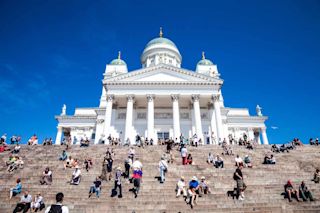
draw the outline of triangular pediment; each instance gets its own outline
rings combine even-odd
[[[132,71],[128,73],[113,77],[109,79],[104,79],[108,82],[113,82],[115,81],[119,83],[122,82],[160,82],[175,82],[179,83],[179,82],[183,83],[192,82],[203,82],[222,83],[222,80],[218,78],[212,77],[197,73],[193,71],[175,67],[162,64],[155,66]]]

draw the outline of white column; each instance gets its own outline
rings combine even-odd
[[[179,139],[181,133],[180,126],[180,120],[179,103],[179,95],[175,94],[171,95],[173,106],[173,138],[174,142],[176,137],[177,138]]]
[[[102,119],[97,119],[96,122],[95,137],[95,139],[94,144],[98,144],[99,140],[102,138],[103,130],[103,124],[104,120]],[[106,139],[109,136],[105,136]]]
[[[216,120],[217,136],[217,141],[219,141],[220,137],[222,142],[224,138],[223,134],[221,112],[220,107],[220,103],[219,101],[220,95],[213,95],[212,99],[213,101],[215,114]]]
[[[63,131],[62,132],[62,127],[58,126],[57,129],[58,129],[55,142],[56,145],[60,145],[61,143],[61,139]]]
[[[147,126],[148,132],[147,130],[148,137],[149,142],[152,138],[154,142],[154,145],[157,141],[155,137],[154,136],[154,95],[147,95],[148,106],[147,123],[148,121]]]
[[[203,134],[202,130],[201,115],[200,110],[200,106],[199,101],[200,95],[192,95],[193,106],[194,110],[195,119],[196,133],[198,138],[200,139],[200,137],[203,142],[204,142]]]
[[[263,142],[264,145],[268,145],[269,144],[266,132],[266,127],[262,127],[264,128],[261,128],[261,130]]]
[[[127,105],[126,120],[125,131],[125,135],[124,139],[125,141],[129,138],[131,143],[134,143],[134,138],[132,134],[133,116],[133,102],[134,96],[132,95],[127,95]]]
[[[107,98],[106,109],[105,113],[104,122],[104,131],[103,131],[105,135],[106,139],[108,137],[111,132],[110,130],[111,126],[112,109],[113,102],[114,96],[112,95],[108,95],[106,96]]]
[[[212,109],[211,125],[211,130],[210,135],[211,139],[210,139],[212,142],[212,144],[218,144],[219,138],[217,136],[216,118],[215,113],[214,106]],[[212,132],[213,134],[214,140],[212,140]]]
[[[254,140],[254,133],[252,128],[248,128],[247,132],[248,140]]]

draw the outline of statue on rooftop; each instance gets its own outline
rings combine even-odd
[[[66,104],[63,104],[61,115],[64,116],[62,115],[66,115]]]
[[[256,107],[256,112],[257,116],[263,116],[262,113],[261,109],[262,111],[262,109],[258,104]]]

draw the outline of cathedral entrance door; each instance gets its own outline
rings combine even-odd
[[[158,139],[165,141],[165,140],[169,139],[169,132],[157,132]]]

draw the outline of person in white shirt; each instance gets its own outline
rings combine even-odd
[[[21,146],[18,144],[17,143],[11,153],[14,154],[18,154],[20,151]]]
[[[134,187],[131,189],[129,190],[132,191],[134,194],[136,199],[137,197],[140,189],[142,174],[143,176],[142,170],[143,166],[141,162],[140,162],[138,157],[135,158],[137,159],[133,162],[132,166],[133,170],[133,183]]]
[[[81,177],[81,170],[80,170],[78,165],[77,167],[76,165],[75,170],[73,173],[72,178],[70,182],[70,184],[75,185],[79,185]]]
[[[221,167],[222,169],[224,166],[224,162],[222,158],[218,155],[217,155],[214,162],[214,166],[217,168]]]
[[[185,144],[181,150],[182,164],[185,165],[187,164],[187,156],[188,152],[186,147]]]
[[[235,166],[240,167],[238,166],[243,165],[243,161],[241,157],[240,158],[238,154],[235,159]]]
[[[31,208],[32,212],[34,212],[40,210],[41,210],[41,204],[43,204],[43,196],[42,198],[40,191],[35,197],[34,202],[31,202]],[[44,208],[43,206],[42,208]]]
[[[210,152],[208,155],[207,163],[209,164],[213,164],[214,162],[214,157],[212,153]]]
[[[137,159],[133,162],[132,166],[133,170],[142,170],[143,166],[141,162],[140,163],[139,158],[135,158]]]
[[[0,141],[1,139],[1,143],[6,143],[7,135],[6,133],[2,135]]]
[[[181,177],[177,184],[177,192],[176,197],[179,197],[182,192],[184,198],[186,199],[187,197],[186,184],[184,180],[184,178],[182,175]]]
[[[168,165],[164,157],[161,157],[161,161],[160,159],[159,163],[160,179],[160,183],[164,183],[165,179],[165,174],[168,170]]]
[[[28,191],[25,191],[23,196],[21,196],[21,199],[19,203],[18,202],[13,212],[14,213],[22,211],[25,213],[28,212],[28,211],[30,208],[32,200],[32,196],[30,195]]]
[[[52,211],[53,212],[58,212],[65,213],[69,213],[69,211],[68,207],[62,205],[63,200],[64,196],[62,192],[56,194],[56,204],[50,206],[46,209],[45,213],[49,213],[51,209]]]
[[[40,184],[42,185],[46,184],[44,185],[51,185],[52,181],[52,171],[47,167],[43,173],[41,178],[40,180]]]
[[[132,162],[134,160],[135,152],[134,148],[132,147],[130,147],[128,154],[129,158],[131,158]]]

